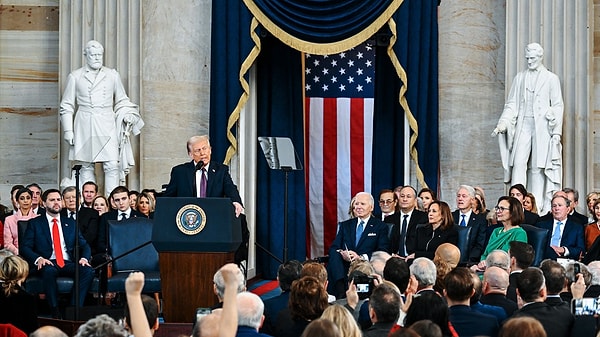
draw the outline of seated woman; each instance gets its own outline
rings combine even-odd
[[[589,251],[593,244],[600,234],[600,198],[594,202],[593,209],[593,215],[594,221],[586,226],[584,230],[586,251]]]
[[[533,213],[538,214],[538,210],[537,208],[535,196],[531,193],[526,193],[528,194],[524,197],[523,204],[523,208],[528,211]]]
[[[426,257],[432,260],[436,250],[442,243],[450,243],[457,246],[458,240],[458,233],[455,227],[451,211],[447,203],[442,201],[436,200],[431,203],[428,210],[428,224],[417,228],[416,239],[416,247],[415,252],[406,257],[412,259],[420,257]]]
[[[419,191],[418,196],[422,201],[423,203],[423,211],[427,211],[430,205],[433,201],[437,200],[437,196],[436,192],[428,188],[424,188]]]
[[[135,209],[141,213],[146,217],[152,219],[154,214],[155,206],[155,199],[150,193],[142,192],[140,194],[139,192],[137,199],[137,203]]]
[[[32,198],[33,194],[32,191],[27,188],[22,188],[16,192],[16,198],[20,208],[12,215],[7,217],[5,220],[3,235],[4,239],[4,245],[6,249],[17,255],[19,254],[18,231],[18,221],[23,220],[28,220],[37,216],[33,211],[32,206]]]
[[[306,276],[293,282],[287,309],[285,309],[278,314],[277,322],[274,333],[274,337],[297,337],[301,336],[305,328],[311,321],[321,317],[322,313],[328,306],[328,295],[322,283],[312,276]]]
[[[99,216],[109,211],[109,205],[108,201],[105,196],[99,195],[94,198],[92,202],[93,208],[98,211]]]
[[[28,263],[19,256],[13,255],[5,258],[0,265],[0,323],[10,323],[28,334],[29,334],[38,328],[37,313],[37,301],[35,297],[21,288],[21,285],[28,276],[29,268]]]
[[[485,260],[488,254],[494,250],[498,249],[508,252],[510,247],[509,245],[511,241],[519,241],[527,243],[527,233],[520,225],[524,220],[523,206],[519,200],[513,197],[507,196],[503,196],[498,199],[498,203],[495,209],[497,221],[503,225],[493,230],[487,245],[481,257],[481,261],[479,264],[472,266],[472,270],[484,270],[486,266]]]

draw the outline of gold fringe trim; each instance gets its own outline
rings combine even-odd
[[[249,98],[250,90],[249,83],[245,80],[244,76],[251,67],[260,53],[261,49],[261,44],[259,36],[256,34],[255,30],[258,26],[258,21],[254,18],[253,18],[250,25],[250,35],[255,45],[241,65],[239,75],[239,81],[242,87],[243,91],[236,106],[228,119],[226,134],[230,144],[225,155],[224,164],[229,165],[232,158],[237,151],[238,146],[236,138],[231,131],[231,130],[239,120],[240,113]]]
[[[329,43],[315,43],[306,41],[298,38],[286,32],[269,19],[256,5],[253,0],[243,0],[247,7],[254,16],[269,32],[285,44],[297,50],[307,53],[317,55],[323,55],[339,53],[347,50],[356,46],[370,38],[377,33],[382,26],[389,20],[403,2],[403,0],[394,0],[382,14],[368,26],[360,32],[350,37],[343,40]]]
[[[418,124],[411,111],[405,95],[407,91],[408,79],[405,71],[399,61],[393,49],[394,44],[397,40],[396,28],[396,24],[393,18],[389,18],[388,24],[392,34],[389,45],[387,49],[387,53],[396,71],[398,78],[403,82],[399,92],[399,103],[404,110],[409,124],[412,135],[410,136],[409,147],[410,156],[415,163],[417,181],[423,187],[428,187],[425,181],[424,176],[419,164],[418,157],[418,152],[415,145],[418,137]]]

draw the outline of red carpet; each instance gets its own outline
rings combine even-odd
[[[280,288],[277,280],[264,280],[256,282],[249,286],[248,290],[253,293],[261,297],[263,301],[267,299],[272,297],[277,296],[282,292]]]

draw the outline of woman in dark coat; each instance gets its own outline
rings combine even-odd
[[[20,285],[24,282],[28,275],[29,267],[27,262],[17,255],[13,255],[5,258],[0,265],[0,323],[10,323],[26,333],[28,335],[38,328],[37,307],[37,302],[35,297],[24,290]]]
[[[450,243],[457,246],[458,240],[458,232],[455,228],[451,211],[447,203],[442,201],[436,200],[431,203],[428,209],[428,219],[429,223],[423,226],[417,227],[416,240],[416,251],[406,258],[426,257],[432,260],[436,250],[442,243]]]

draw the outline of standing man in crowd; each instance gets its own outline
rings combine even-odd
[[[188,154],[192,160],[186,163],[178,165],[172,168],[170,176],[170,181],[165,191],[161,196],[168,197],[226,197],[231,199],[235,209],[236,216],[239,216],[243,211],[242,202],[237,187],[233,182],[227,166],[211,160],[212,151],[208,135],[194,136],[187,141],[186,147]]]
[[[114,70],[103,66],[103,58],[104,48],[99,42],[92,40],[86,43],[84,53],[87,64],[69,74],[59,110],[65,140],[70,147],[69,152],[69,159],[82,166],[80,172],[81,182],[95,181],[95,163],[102,162],[105,175],[104,181],[106,195],[123,181],[131,166],[135,165],[129,140],[129,134],[138,135],[144,124],[140,117],[138,106],[132,103],[127,95],[118,72]]]
[[[64,201],[64,207],[61,211],[61,216],[69,218],[76,222],[78,222],[81,234],[89,245],[92,251],[92,255],[97,253],[96,250],[96,242],[98,231],[99,219],[99,215],[97,210],[80,206],[79,211],[77,211],[76,200],[76,186],[69,186],[64,189],[62,193],[63,203]]]
[[[93,208],[93,204],[92,204],[94,199],[97,195],[98,191],[98,185],[92,181],[88,181],[83,184],[82,188],[82,192],[83,200],[82,207],[91,208]]]

